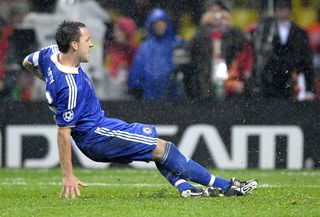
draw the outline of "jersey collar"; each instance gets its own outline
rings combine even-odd
[[[58,56],[60,52],[54,54],[50,57],[52,61],[55,64],[59,71],[60,71],[67,74],[77,74],[79,73],[78,70],[79,67],[72,67],[64,66],[58,62]]]

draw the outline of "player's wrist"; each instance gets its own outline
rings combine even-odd
[[[73,171],[62,171],[62,174],[63,178],[70,178],[74,177],[74,175]]]

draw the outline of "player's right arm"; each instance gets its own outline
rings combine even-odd
[[[58,141],[58,147],[60,160],[60,164],[62,172],[63,178],[63,183],[60,195],[61,198],[63,195],[67,198],[68,198],[70,193],[73,200],[76,196],[80,196],[80,193],[79,186],[87,186],[87,185],[79,180],[74,176],[72,163],[71,142],[71,129],[67,127],[60,127],[62,128],[58,128],[58,135],[57,133]]]
[[[64,196],[68,198],[70,194],[73,199],[77,196],[80,196],[79,186],[87,186],[83,183],[74,175],[72,161],[71,137],[71,133],[72,129],[76,127],[79,119],[82,113],[81,101],[78,95],[78,88],[76,80],[72,74],[65,73],[61,73],[60,76],[59,87],[51,91],[53,95],[48,97],[52,99],[52,102],[55,106],[55,117],[56,125],[58,126],[57,131],[58,146],[60,162],[61,172],[62,170],[63,181],[60,196]],[[59,89],[58,94],[53,91]],[[56,82],[52,83],[55,84]]]

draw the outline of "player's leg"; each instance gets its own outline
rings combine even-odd
[[[98,127],[87,133],[86,137],[76,142],[81,151],[92,160],[102,162],[115,162],[128,163],[134,161],[148,161],[153,160],[161,164],[163,168],[175,175],[181,179],[190,180],[206,186],[212,186],[223,189],[226,193],[230,187],[231,184],[240,182],[233,182],[211,175],[205,168],[193,161],[188,159],[180,153],[173,143],[167,143],[163,140],[158,139],[155,127],[151,125],[146,125],[137,123],[129,124],[120,120],[107,118],[103,125]]]
[[[196,162],[192,160],[187,158],[177,149],[175,145],[169,142],[159,139],[158,142],[157,147],[154,151],[153,157],[155,161],[156,161],[164,167],[183,178],[207,186],[211,186],[215,187],[220,188],[224,191],[227,191],[230,187],[231,181],[220,178],[215,176],[211,174],[203,167]]]
[[[117,119],[108,119],[109,124],[102,127],[98,127],[93,133],[94,140],[99,142],[92,145],[85,144],[86,148],[80,148],[87,156],[96,161],[107,162],[113,162],[128,163],[135,160],[142,161],[150,161],[152,157],[152,153],[156,146],[158,138],[157,139],[156,129],[152,126],[144,125],[136,123],[132,124],[129,124]],[[181,194],[185,191],[189,190],[193,194],[192,196],[196,195],[198,189],[174,173],[170,172],[159,163],[156,162],[156,166],[160,172],[172,185],[176,187]]]
[[[178,150],[174,144],[159,139],[157,146],[153,153],[153,159],[160,164],[165,168],[174,173],[187,180],[190,180],[203,185],[207,186],[211,186],[222,189],[224,193],[228,192],[230,188],[235,182],[218,177],[211,174],[203,167],[196,162],[192,160],[187,158]],[[253,183],[252,188],[256,188],[256,183]]]
[[[158,162],[155,162],[156,166],[159,171],[170,183],[171,184],[177,188],[180,193],[187,190],[196,191],[196,187],[189,183],[184,179],[183,179],[174,173],[173,173],[165,168],[164,169],[163,165]]]
[[[181,196],[185,197],[194,196],[203,196],[203,191],[202,189],[198,189],[194,186],[192,185],[184,179],[183,179],[176,174],[170,171],[164,167],[161,163],[157,162],[155,162],[156,166],[159,171],[169,182],[171,184],[177,188],[181,195]],[[164,149],[161,151],[164,152]]]
[[[155,162],[156,165],[161,174],[174,186],[177,188],[180,193],[181,197],[210,197],[223,196],[223,192],[219,187],[219,189],[211,187],[203,188],[197,188],[191,184],[174,173],[164,168],[162,164],[158,162]]]

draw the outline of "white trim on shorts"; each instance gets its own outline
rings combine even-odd
[[[98,127],[95,131],[95,133],[106,136],[110,137],[114,137],[126,140],[145,144],[150,145],[156,145],[157,143],[158,138],[151,137],[145,136],[138,134],[130,133],[125,131],[117,130],[112,130],[102,127]]]

